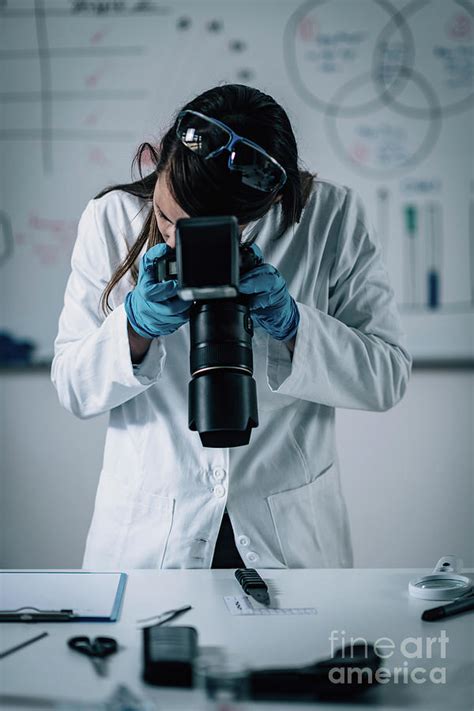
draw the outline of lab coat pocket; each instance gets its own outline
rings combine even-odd
[[[268,335],[260,328],[256,328],[254,333],[253,344],[253,363],[254,377],[257,388],[258,409],[262,412],[274,412],[289,406],[295,402],[297,398],[272,391],[268,382]]]
[[[96,497],[93,517],[87,540],[83,564],[83,568],[106,569],[160,568],[165,553],[173,517],[174,499],[151,493],[137,491],[107,472],[102,472]]]
[[[345,567],[350,566],[352,553],[346,512],[338,481],[336,466],[332,464],[320,473],[316,479],[298,488],[276,493],[267,498],[285,564],[290,568]]]

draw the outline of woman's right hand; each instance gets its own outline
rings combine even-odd
[[[164,256],[167,252],[171,251],[166,244],[157,244],[149,249],[140,260],[138,281],[136,287],[127,294],[125,301],[125,309],[129,323],[133,330],[144,338],[150,339],[171,334],[189,320],[189,313],[191,302],[183,301],[177,294],[177,280],[170,280],[156,283],[153,266],[154,260]]]

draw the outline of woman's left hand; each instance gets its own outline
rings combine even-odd
[[[266,330],[273,338],[283,341],[294,339],[298,328],[300,316],[296,302],[291,296],[284,279],[275,267],[267,263],[263,263],[241,276],[239,289],[240,293],[248,295],[248,302],[252,320]],[[250,247],[257,256],[263,257],[261,251],[255,244]]]

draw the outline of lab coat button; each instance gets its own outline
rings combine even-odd
[[[226,470],[220,467],[218,467],[213,470],[214,477],[217,481],[221,481],[225,478],[226,474]]]
[[[250,542],[248,537],[244,535],[243,535],[239,537],[239,541],[240,545],[244,546],[248,546]]]
[[[218,498],[222,498],[225,494],[225,487],[219,484],[215,486],[213,491],[215,496]]]
[[[252,551],[246,554],[247,561],[253,562],[257,561],[259,557],[255,552]]]

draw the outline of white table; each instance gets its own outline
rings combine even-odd
[[[429,574],[431,569],[300,569],[260,571],[269,585],[273,600],[280,607],[317,607],[316,616],[231,616],[224,603],[224,596],[243,594],[231,570],[196,570],[130,571],[120,618],[117,623],[74,623],[32,624],[4,623],[0,625],[0,652],[46,629],[50,635],[0,661],[0,679],[1,693],[56,697],[97,701],[109,696],[118,683],[124,683],[140,697],[155,701],[157,709],[182,709],[198,711],[202,699],[200,691],[167,689],[148,686],[142,680],[142,634],[135,620],[190,603],[194,608],[171,624],[194,625],[198,630],[200,646],[219,646],[244,655],[252,668],[306,664],[331,656],[330,636],[333,631],[350,643],[350,637],[360,637],[372,643],[381,638],[393,640],[392,656],[381,662],[392,674],[390,682],[369,690],[356,709],[433,709],[472,711],[474,707],[474,613],[467,613],[435,622],[423,622],[420,618],[423,610],[442,603],[413,599],[408,594],[408,581],[420,574]],[[109,677],[98,678],[89,659],[66,648],[67,638],[78,634],[115,636],[123,649],[109,661]],[[248,701],[245,709],[307,709],[346,711],[356,704],[296,704]],[[408,643],[407,638],[421,638],[422,653],[419,658],[409,658],[400,647],[404,641],[409,652],[416,653],[415,643]],[[444,629],[447,637],[444,659],[442,645],[436,639],[431,646],[431,658],[427,653],[427,637],[440,638]],[[445,669],[446,683],[435,684],[430,678],[434,668]],[[393,675],[396,667],[407,670],[399,673],[397,683]],[[416,680],[410,676],[415,668],[426,670],[416,672]]]

